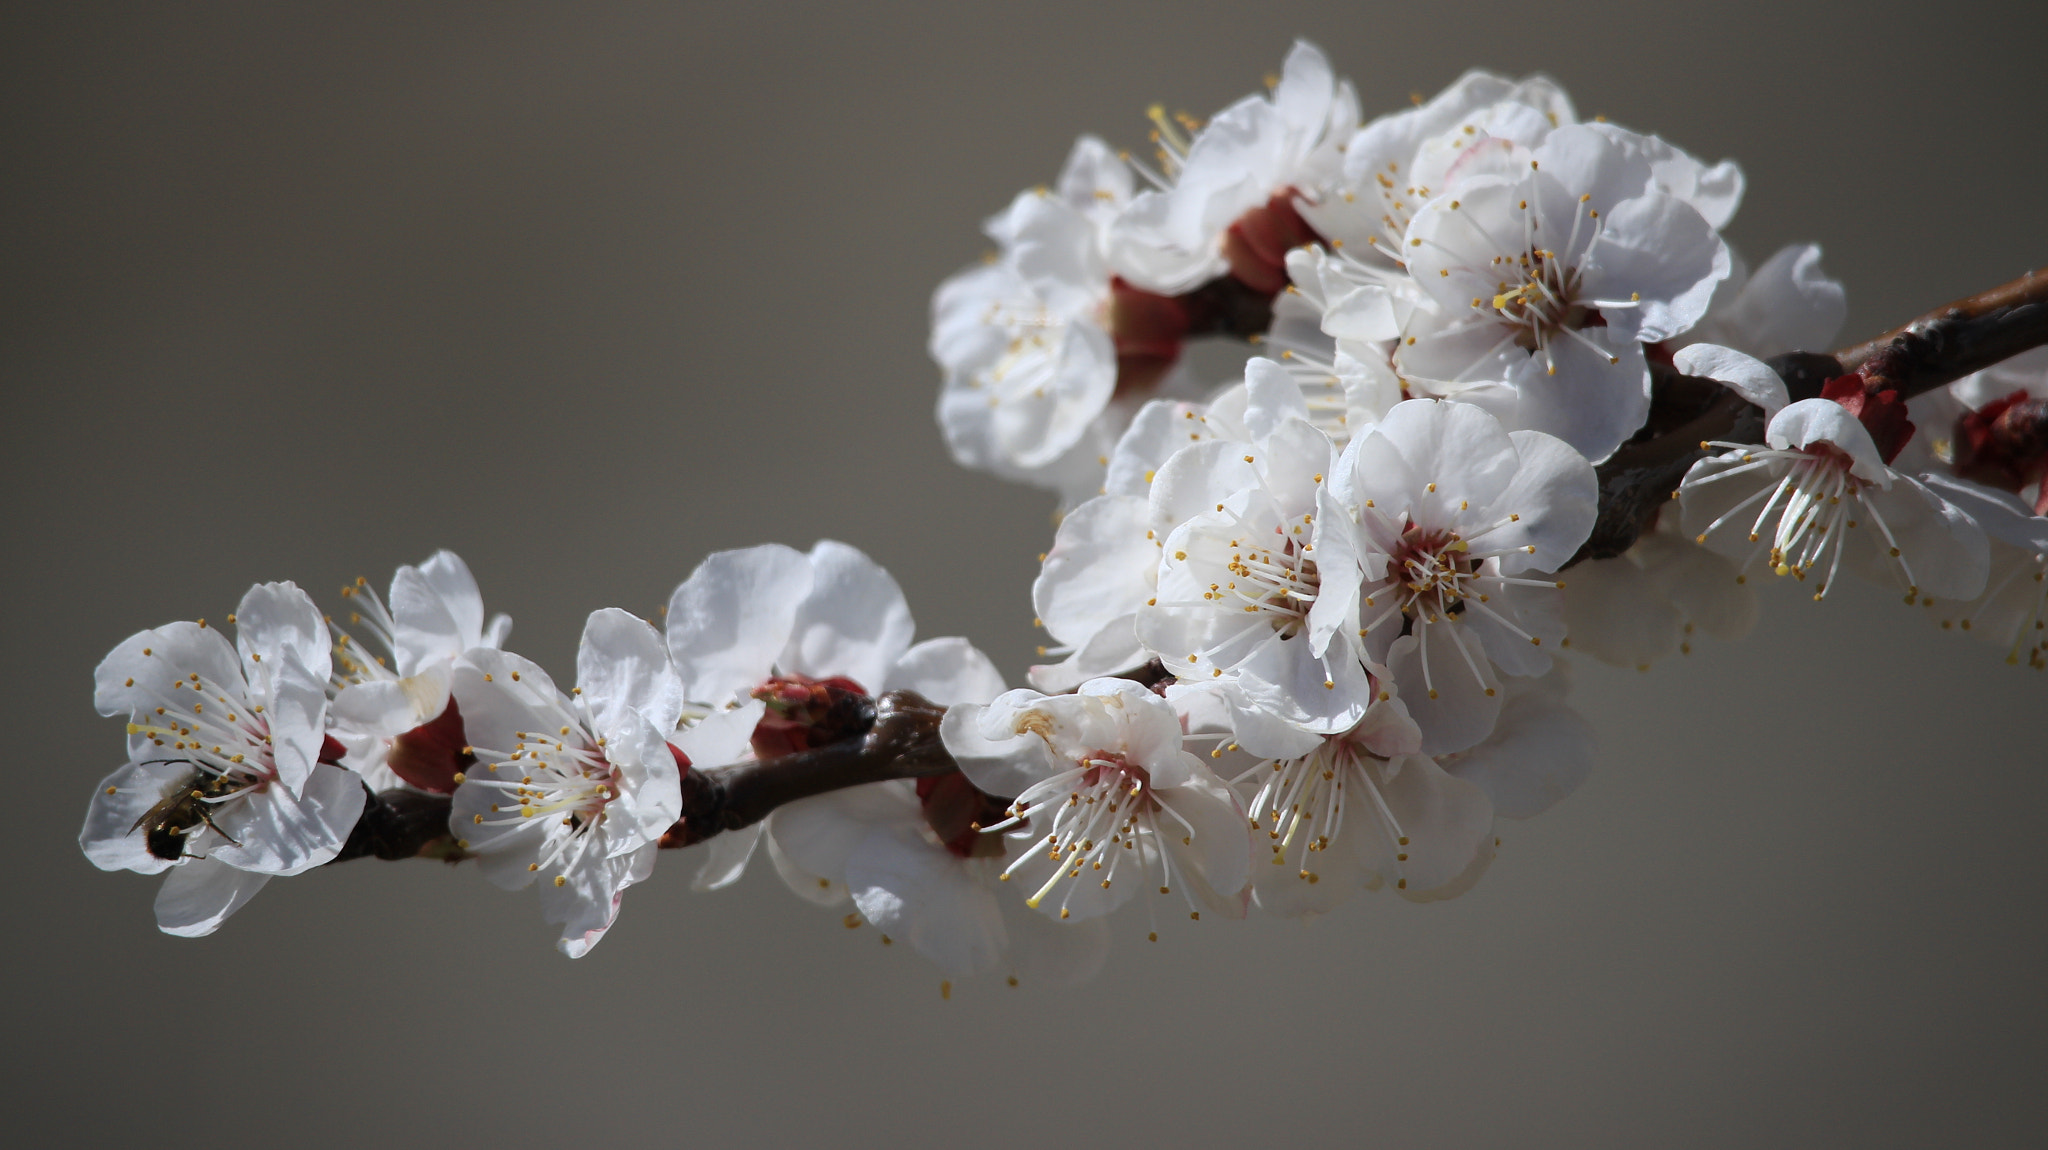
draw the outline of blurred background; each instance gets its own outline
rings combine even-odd
[[[967,633],[1019,679],[1034,643],[1028,595],[1052,500],[951,466],[932,420],[938,375],[923,353],[931,288],[982,251],[978,220],[1055,172],[1076,133],[1141,144],[1150,101],[1206,115],[1259,86],[1297,34],[1318,40],[1376,115],[1475,66],[1555,75],[1581,108],[1746,167],[1750,193],[1728,236],[1757,264],[1785,241],[1817,239],[1852,301],[1845,343],[2048,261],[2045,10],[2037,4],[1209,4],[1116,5],[8,4],[0,15],[0,382],[4,382],[4,630],[14,745],[0,1109],[23,1144],[273,1146],[821,1143],[960,1146],[1339,1143],[1396,1146],[2039,1145],[2048,1041],[2043,679],[1989,646],[1937,631],[1883,590],[1846,586],[1824,606],[1771,587],[1757,634],[1642,673],[1579,666],[1577,698],[1604,738],[1592,781],[1540,820],[1503,826],[1503,854],[1474,893],[1430,907],[1370,895],[1317,922],[1179,923],[1148,946],[1142,914],[1122,920],[1107,972],[1080,990],[965,983],[942,1002],[935,968],[790,896],[763,867],[732,892],[692,895],[693,856],[667,856],[592,957],[562,959],[531,895],[498,892],[469,869],[362,861],[273,886],[210,940],[172,940],[153,928],[154,879],[93,871],[74,845],[92,783],[121,760],[120,726],[91,712],[90,669],[138,627],[228,612],[251,581],[293,578],[332,608],[344,582],[454,547],[515,626],[511,646],[568,676],[584,614],[607,605],[650,614],[707,551],[832,535],[868,549],[902,580],[924,636]]]

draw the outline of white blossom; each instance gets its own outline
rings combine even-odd
[[[366,802],[361,779],[336,764],[341,748],[326,737],[326,682],[330,669],[326,629],[310,597],[290,582],[253,586],[229,620],[237,626],[234,646],[204,621],[175,623],[135,634],[114,649],[96,669],[95,704],[102,715],[129,715],[129,763],[100,782],[79,839],[88,859],[102,869],[168,874],[157,900],[158,925],[168,934],[208,935],[273,877],[299,874],[336,857]]]
[[[1407,269],[1432,306],[1414,311],[1394,353],[1395,367],[1410,385],[1487,406],[1510,428],[1538,430],[1560,437],[1590,459],[1602,459],[1641,425],[1649,409],[1649,373],[1642,345],[1669,339],[1696,324],[1730,265],[1727,249],[1706,218],[1687,201],[1654,189],[1649,147],[1638,138],[1592,124],[1558,128],[1531,150],[1516,146],[1487,150],[1457,182],[1418,209],[1402,243]]]
[[[1227,248],[1233,228],[1277,199],[1280,211],[1292,213],[1292,197],[1334,179],[1341,165],[1341,147],[1358,124],[1358,104],[1349,82],[1336,79],[1325,56],[1311,44],[1297,40],[1270,95],[1245,97],[1187,134],[1192,121],[1174,121],[1157,108],[1152,110],[1163,174],[1143,169],[1156,187],[1140,192],[1109,227],[1108,252],[1115,270],[1140,288],[1172,295],[1234,270]],[[1260,226],[1255,237],[1237,236],[1256,250],[1242,255],[1278,267],[1288,243],[1273,252]]]
[[[546,920],[564,928],[557,947],[572,958],[586,954],[602,938],[616,917],[625,889],[651,875],[660,837],[681,815],[680,775],[674,753],[665,741],[684,707],[682,688],[657,631],[627,612],[606,608],[589,616],[577,654],[578,686],[565,695],[537,665],[518,656],[479,646],[456,663],[451,690],[461,709],[477,765],[457,779],[449,824],[460,848],[476,855],[487,877],[500,886],[515,889],[537,883]]]
[[[1696,462],[1680,485],[1685,528],[1701,543],[1734,560],[1741,579],[1763,558],[1774,573],[1803,580],[1818,571],[1813,598],[1822,599],[1847,558],[1850,571],[1899,583],[1910,601],[1919,595],[1968,600],[1983,590],[1988,558],[1984,534],[1968,516],[1919,481],[1891,470],[1866,424],[1833,398],[1796,401],[1775,414],[1766,428],[1766,445],[1714,443],[1725,452]],[[1873,402],[1864,409],[1874,419],[1873,408],[1897,407]],[[1904,439],[1895,425],[1887,429],[1888,438]]]
[[[389,607],[363,579],[342,592],[355,605],[347,624],[374,639],[378,650],[367,650],[351,631],[329,621],[334,635],[333,700],[330,713],[332,732],[348,751],[342,763],[362,774],[373,792],[408,784],[443,790],[443,775],[454,768],[448,745],[459,750],[463,741],[459,717],[437,724],[447,713],[453,662],[472,648],[501,648],[512,623],[502,612],[487,621],[481,596],[470,570],[456,554],[443,549],[418,566],[401,566],[392,578]]]
[[[969,780],[986,795],[1015,795],[1008,821],[985,828],[991,832],[1013,830],[1029,847],[1002,875],[1022,883],[1029,908],[1063,919],[1098,918],[1124,904],[1143,886],[1170,895],[1177,887],[1197,919],[1203,908],[1242,917],[1251,860],[1244,813],[1228,789],[1200,760],[1182,748],[1182,727],[1172,705],[1134,681],[1101,678],[1084,683],[1076,694],[1047,696],[1028,690],[1009,691],[987,706],[963,705],[949,709],[942,725],[943,742]]]
[[[1439,755],[1473,746],[1490,731],[1499,707],[1497,674],[1541,675],[1551,663],[1541,644],[1563,638],[1559,580],[1553,575],[1589,534],[1597,505],[1592,467],[1564,442],[1536,431],[1506,431],[1487,412],[1467,404],[1412,399],[1397,406],[1373,430],[1346,449],[1321,497],[1314,543],[1321,568],[1321,590],[1310,617],[1312,642],[1356,633],[1368,660],[1387,667],[1407,708],[1423,730],[1421,752]]]

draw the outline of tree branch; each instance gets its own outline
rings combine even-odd
[[[862,736],[771,759],[687,772],[683,780],[683,816],[661,841],[663,848],[684,847],[758,822],[779,806],[803,798],[868,783],[941,774],[958,769],[939,737],[939,724],[946,710],[914,692],[897,690],[875,699],[875,724]]]
[[[1818,397],[1828,380],[1852,373],[1862,374],[1868,392],[1897,391],[1901,399],[1920,395],[2048,342],[2048,267],[1987,291],[1949,303],[1877,338],[1827,355],[1797,351],[1768,361],[1784,381],[1791,401]],[[1652,362],[1652,411],[1644,427],[1597,468],[1600,508],[1593,532],[1565,567],[1587,559],[1611,558],[1626,552],[1649,526],[1692,464],[1705,455],[1701,441],[1760,442],[1764,428],[1763,412],[1713,381],[1684,376]]]

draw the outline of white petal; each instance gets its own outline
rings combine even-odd
[[[990,886],[974,877],[962,859],[922,838],[913,828],[870,834],[846,859],[846,881],[857,909],[877,928],[908,943],[952,977],[967,977],[996,969],[1009,942],[1003,919]]]
[[[661,732],[675,728],[684,704],[683,685],[672,666],[663,638],[651,625],[628,612],[613,607],[593,612],[587,619],[578,650],[578,684],[597,733],[606,737],[626,727],[628,711],[637,712]]]
[[[201,937],[213,933],[229,917],[249,901],[271,877],[242,871],[212,860],[198,859],[177,867],[166,877],[155,902],[155,911],[159,927],[164,933],[182,937]]]
[[[1763,409],[1767,418],[1774,415],[1789,402],[1788,394],[1782,379],[1761,361],[1732,349],[1711,344],[1691,344],[1677,351],[1673,357],[1674,365],[1682,374],[1714,379],[1725,384],[1747,401]]]
[[[888,672],[882,685],[884,691],[911,690],[940,705],[991,702],[1007,689],[1002,676],[988,657],[962,637],[944,637],[924,641],[911,647]]]
[[[779,661],[780,669],[819,678],[845,676],[872,692],[884,679],[888,669],[910,645],[915,626],[899,586],[888,573],[859,550],[828,539],[815,545],[809,555],[815,584],[793,621],[790,639]]]
[[[668,649],[688,698],[705,703],[721,703],[736,694],[751,690],[770,674],[790,636],[797,612],[813,587],[812,567],[806,555],[778,543],[715,553],[707,557],[672,594],[666,619]]]
[[[1558,700],[1539,692],[1515,691],[1504,708],[1494,735],[1470,751],[1445,759],[1444,766],[1452,775],[1481,787],[1491,799],[1494,813],[1513,819],[1533,818],[1572,793],[1591,774],[1596,740],[1591,723]]]
[[[193,775],[193,768],[181,761],[132,761],[102,779],[93,796],[78,841],[88,860],[102,870],[129,870],[147,874],[159,873],[175,864],[149,853],[140,820],[160,802],[185,786]]]
[[[1460,624],[1443,622],[1419,626],[1419,635],[1402,636],[1388,651],[1387,664],[1405,707],[1422,731],[1422,753],[1432,755],[1449,753],[1476,745],[1492,731],[1503,701],[1498,697],[1499,684],[1489,661],[1466,639],[1470,665],[1447,630]],[[1424,670],[1424,649],[1427,653],[1427,675]]]
[[[764,828],[760,823],[722,833],[709,840],[708,850],[692,882],[692,890],[703,891],[723,889],[740,879]]]
[[[214,817],[219,832],[235,842],[220,842],[213,832],[203,836],[206,854],[238,869],[277,876],[297,875],[331,860],[346,842],[363,809],[368,795],[359,775],[334,765],[315,765],[300,795],[295,796],[283,788],[273,788],[222,804]]]

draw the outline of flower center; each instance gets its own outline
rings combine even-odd
[[[1000,875],[1005,882],[1019,868],[1042,858],[1054,863],[1051,875],[1026,904],[1035,909],[1062,884],[1070,884],[1059,906],[1064,917],[1075,885],[1086,876],[1107,891],[1119,875],[1144,881],[1155,872],[1161,893],[1171,892],[1173,865],[1158,837],[1162,832],[1181,836],[1183,844],[1192,843],[1193,827],[1155,796],[1148,771],[1115,752],[1097,751],[1026,790],[1007,808],[1008,820],[985,828],[990,834],[1043,817],[1050,832]]]

